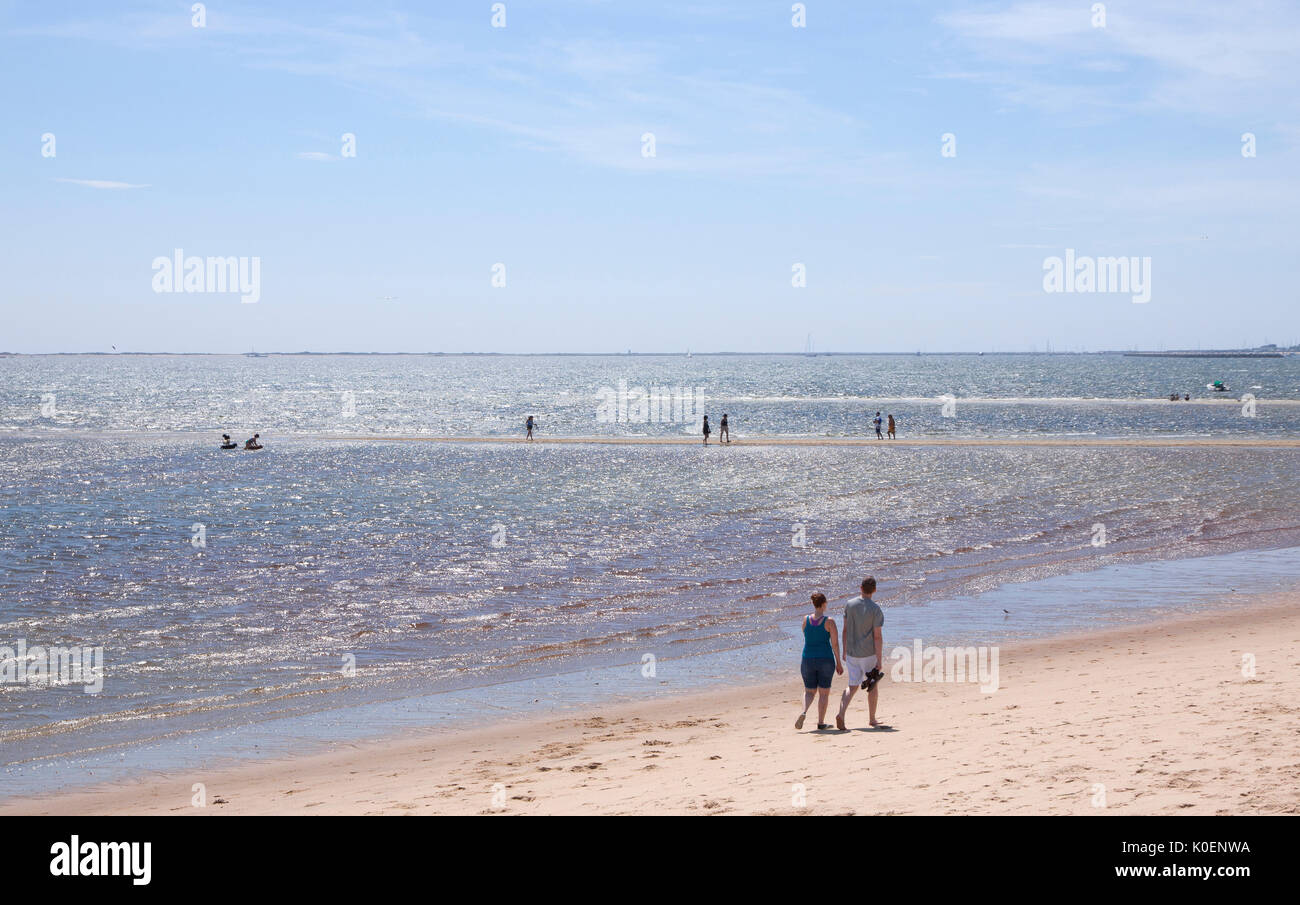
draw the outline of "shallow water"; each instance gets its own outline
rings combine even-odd
[[[727,411],[737,434],[867,435],[875,410],[895,415],[902,436],[1037,434],[1123,436],[1138,434],[1253,435],[1300,431],[1300,356],[1272,359],[1146,359],[1116,355],[840,356],[419,356],[41,356],[0,358],[0,431],[75,430],[232,432],[241,441],[257,431],[267,436],[340,432],[398,435],[520,436],[527,415],[536,415],[543,435],[658,436],[696,432],[695,421],[600,420],[601,390],[661,388],[700,394],[714,424]],[[1247,392],[1256,398],[1255,417],[1242,417],[1240,398]],[[1222,379],[1232,392],[1215,395],[1205,386]],[[1168,402],[1173,392],[1191,394],[1192,402]],[[956,400],[946,417],[940,396]]]
[[[760,672],[798,652],[789,632],[812,589],[847,598],[865,571],[877,574],[895,628],[966,644],[1100,626],[1134,612],[1176,612],[1200,604],[1182,579],[1220,556],[1244,588],[1292,582],[1300,539],[1300,449],[995,447],[732,447],[401,443],[385,434],[514,434],[528,409],[512,402],[573,393],[585,399],[543,411],[543,430],[580,434],[682,431],[691,425],[594,422],[595,389],[627,378],[648,384],[699,368],[728,399],[738,432],[845,434],[864,418],[864,392],[921,398],[952,385],[963,397],[1002,389],[1016,399],[957,406],[956,418],[944,418],[931,400],[899,419],[904,432],[1057,433],[1296,436],[1300,376],[1293,359],[1216,362],[1219,378],[1261,386],[1258,418],[1242,417],[1237,404],[1142,401],[1141,394],[1188,379],[1204,362],[1089,356],[611,359],[384,357],[315,358],[55,357],[0,359],[0,531],[0,644],[103,646],[107,664],[103,692],[0,684],[4,792],[70,780],[90,756],[138,767],[181,764],[181,750],[217,756],[276,749],[274,734],[316,742],[451,718],[472,700],[513,713],[592,700],[593,686],[577,677],[639,670],[646,653],[695,682]],[[269,421],[240,422],[269,441],[262,453],[219,453],[208,430],[234,430],[235,383],[252,367]],[[1189,565],[1167,573],[1126,572],[1137,585],[1081,607],[1076,585],[1052,585],[1106,568],[1166,568],[1173,559]],[[352,385],[356,415],[331,419],[326,406]],[[1001,595],[1015,621],[987,620],[988,594]],[[624,677],[601,694],[658,693]],[[56,386],[53,418],[26,411]],[[374,437],[345,443],[319,436],[335,429]],[[1095,384],[1105,403],[1074,396]]]

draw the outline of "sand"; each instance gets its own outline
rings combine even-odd
[[[815,706],[804,732],[793,729],[800,693],[793,651],[790,682],[693,693],[562,717],[523,719],[494,726],[354,745],[321,754],[215,772],[148,776],[139,781],[1,805],[0,814],[894,814],[1300,814],[1300,593],[1261,599],[1247,609],[1003,647],[999,656],[1000,690],[985,695],[976,684],[882,682],[879,717],[890,729],[868,730],[865,697],[860,692],[849,712],[849,732],[815,732]],[[207,807],[191,805],[195,782],[206,784]],[[1255,675],[1243,676],[1243,654],[1254,655]],[[888,649],[911,642],[885,635]],[[845,685],[837,676],[832,700]]]
[[[1253,448],[1300,448],[1300,437],[1224,436],[1064,437],[1017,435],[1003,437],[955,436],[935,436],[889,440],[866,436],[791,437],[752,435],[735,438],[729,446],[854,447],[1032,447]],[[313,439],[337,441],[490,444],[508,443],[551,444],[645,445],[702,446],[701,436],[638,437],[634,436],[540,436],[531,441],[521,436],[400,436],[327,434],[313,435]],[[720,446],[714,433],[708,446]]]

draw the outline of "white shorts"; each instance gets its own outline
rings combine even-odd
[[[863,657],[846,656],[843,658],[847,671],[847,681],[850,686],[861,685],[867,673],[871,672],[876,666],[879,658],[875,655]]]

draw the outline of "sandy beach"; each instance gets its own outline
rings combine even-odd
[[[987,695],[976,684],[884,681],[879,716],[889,729],[868,729],[865,695],[855,699],[845,732],[796,731],[797,651],[791,652],[790,682],[707,691],[623,706],[608,705],[585,715],[521,720],[488,727],[354,745],[324,754],[240,767],[226,772],[153,775],[132,783],[4,803],[0,814],[776,814],[1300,814],[1300,594],[1292,592],[1222,616],[1204,615],[1003,647],[1000,651],[1000,688]],[[191,805],[193,783],[206,784],[207,807]],[[885,634],[886,649],[912,642]],[[1243,656],[1253,657],[1254,675],[1243,675]],[[831,708],[845,681],[836,677]]]
[[[1063,437],[1016,435],[1004,437],[970,436],[931,436],[907,439],[883,440],[866,436],[789,437],[777,436],[753,436],[737,437],[730,446],[852,447],[865,446],[934,447],[1053,447],[1232,448],[1300,448],[1300,439],[1289,437],[1213,436],[1197,437],[1175,436],[1115,437]],[[532,441],[520,436],[383,436],[383,442],[407,442],[489,444],[504,443],[699,446],[703,443],[698,436],[666,437],[634,436],[538,436]],[[374,442],[377,437],[362,435],[317,435],[316,440]],[[718,443],[715,433],[710,441],[710,446],[728,445]]]

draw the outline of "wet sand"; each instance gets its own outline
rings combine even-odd
[[[1220,436],[1199,438],[1182,436],[1160,437],[1105,438],[1016,436],[1003,438],[979,437],[935,437],[888,439],[881,440],[874,437],[823,437],[744,436],[736,438],[729,446],[856,447],[874,446],[927,447],[1133,447],[1156,448],[1300,448],[1300,438]],[[474,444],[526,443],[531,444],[673,445],[678,446],[703,445],[700,436],[662,437],[636,437],[580,436],[538,437],[530,441],[521,436],[498,437],[484,436],[401,436],[328,434],[311,436],[315,439],[336,441],[457,443]],[[717,442],[715,433],[708,446],[728,446]]]
[[[998,691],[986,695],[977,684],[883,681],[879,717],[890,729],[870,730],[861,692],[847,714],[849,731],[815,731],[815,705],[803,732],[793,728],[801,693],[793,651],[789,682],[713,690],[626,705],[602,705],[581,716],[544,717],[344,746],[328,753],[217,770],[146,776],[142,780],[3,803],[0,814],[837,814],[1279,814],[1300,812],[1300,592],[1262,597],[1250,608],[1001,647]],[[206,807],[192,805],[194,783],[205,784]],[[886,650],[911,643],[885,633]],[[1254,660],[1254,675],[1242,674],[1246,655]],[[845,685],[835,678],[832,703]]]

